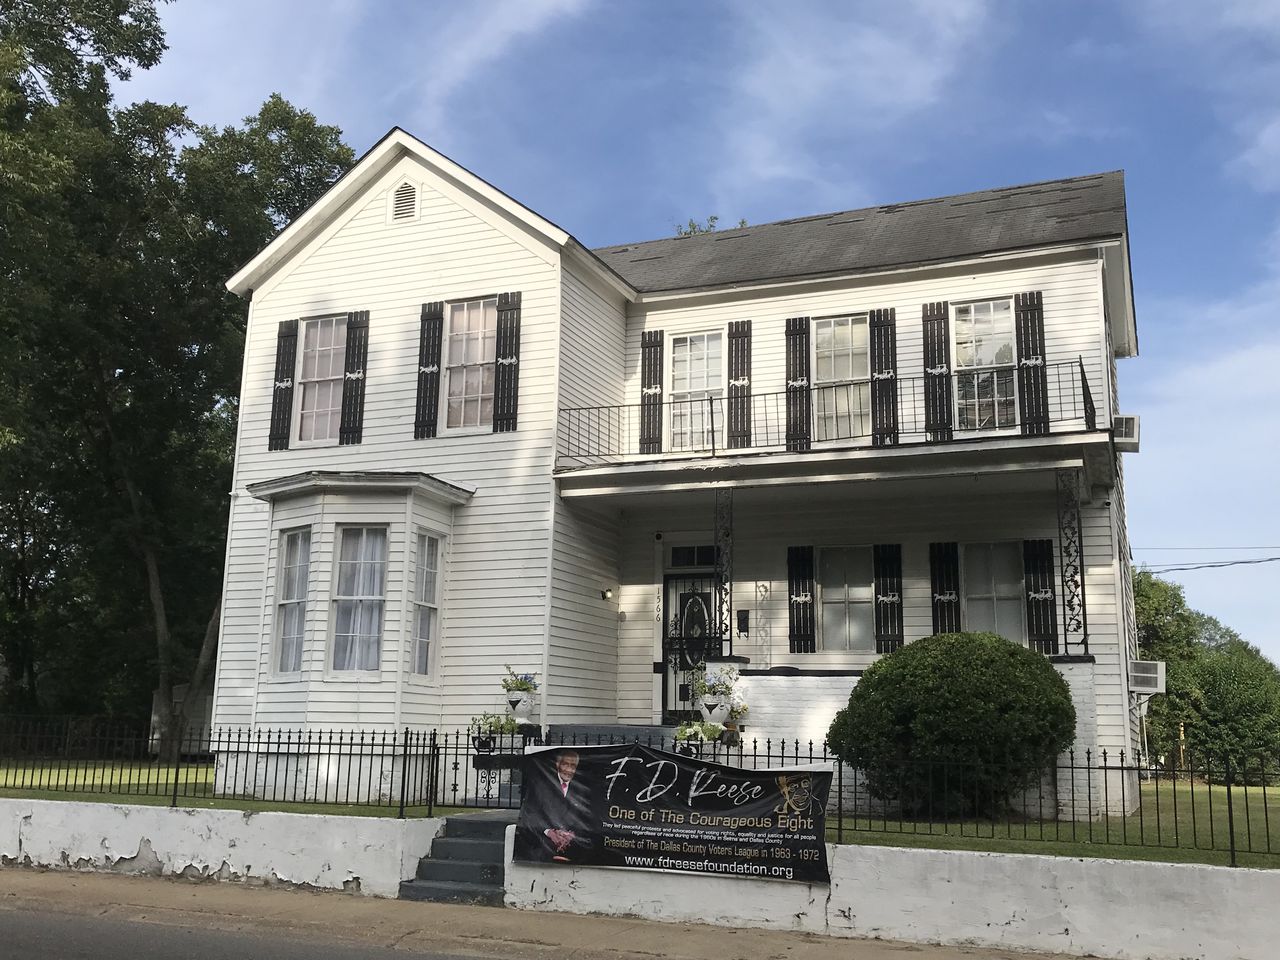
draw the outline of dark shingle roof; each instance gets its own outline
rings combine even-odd
[[[594,249],[594,253],[640,292],[727,286],[763,281],[858,272],[930,263],[983,254],[1121,236],[1127,231],[1123,172],[1117,171],[938,198],[793,219],[687,237],[672,238]]]

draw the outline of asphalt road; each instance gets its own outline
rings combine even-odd
[[[21,911],[0,911],[0,956],[24,960],[148,960],[153,957],[168,960],[393,960],[404,960],[411,957],[427,960],[464,960],[456,954],[425,953],[382,947],[324,943],[312,938],[298,939],[279,934],[270,935],[155,923]]]

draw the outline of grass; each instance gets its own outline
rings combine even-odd
[[[1167,782],[1142,784],[1138,809],[1128,817],[1109,817],[1090,822],[1048,821],[1020,818],[934,822],[845,816],[842,835],[836,818],[827,819],[828,840],[844,843],[1175,862],[1230,864],[1226,787],[1180,781],[1176,786]],[[1238,865],[1280,869],[1280,787],[1251,788],[1233,787],[1232,794]]]
[[[0,797],[32,799],[97,802],[157,806],[168,806],[172,804],[175,769],[171,763],[140,763],[74,762],[68,764],[0,765]],[[215,797],[212,764],[182,764],[177,767],[178,789],[177,807],[194,809],[230,809],[257,812],[282,812],[370,817],[396,817],[399,804],[299,802],[241,797]],[[405,817],[419,818],[428,816],[427,805],[406,805]],[[430,813],[434,816],[464,812],[464,808],[436,805]]]

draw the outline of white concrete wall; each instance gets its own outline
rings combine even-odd
[[[548,866],[510,862],[514,827],[507,834],[506,904],[521,909],[632,916],[674,922],[801,931],[840,937],[862,937],[1106,957],[1115,960],[1269,960],[1276,955],[1274,907],[1280,900],[1280,871],[1173,864],[829,844],[832,886],[634,870]]]
[[[397,897],[399,882],[414,875],[419,858],[426,854],[444,822],[442,818],[404,819],[214,810],[0,798],[0,864],[25,866],[300,885],[384,897]]]

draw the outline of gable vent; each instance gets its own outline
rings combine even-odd
[[[417,189],[412,183],[404,182],[397,187],[393,193],[391,215],[393,221],[411,220],[417,217]]]

